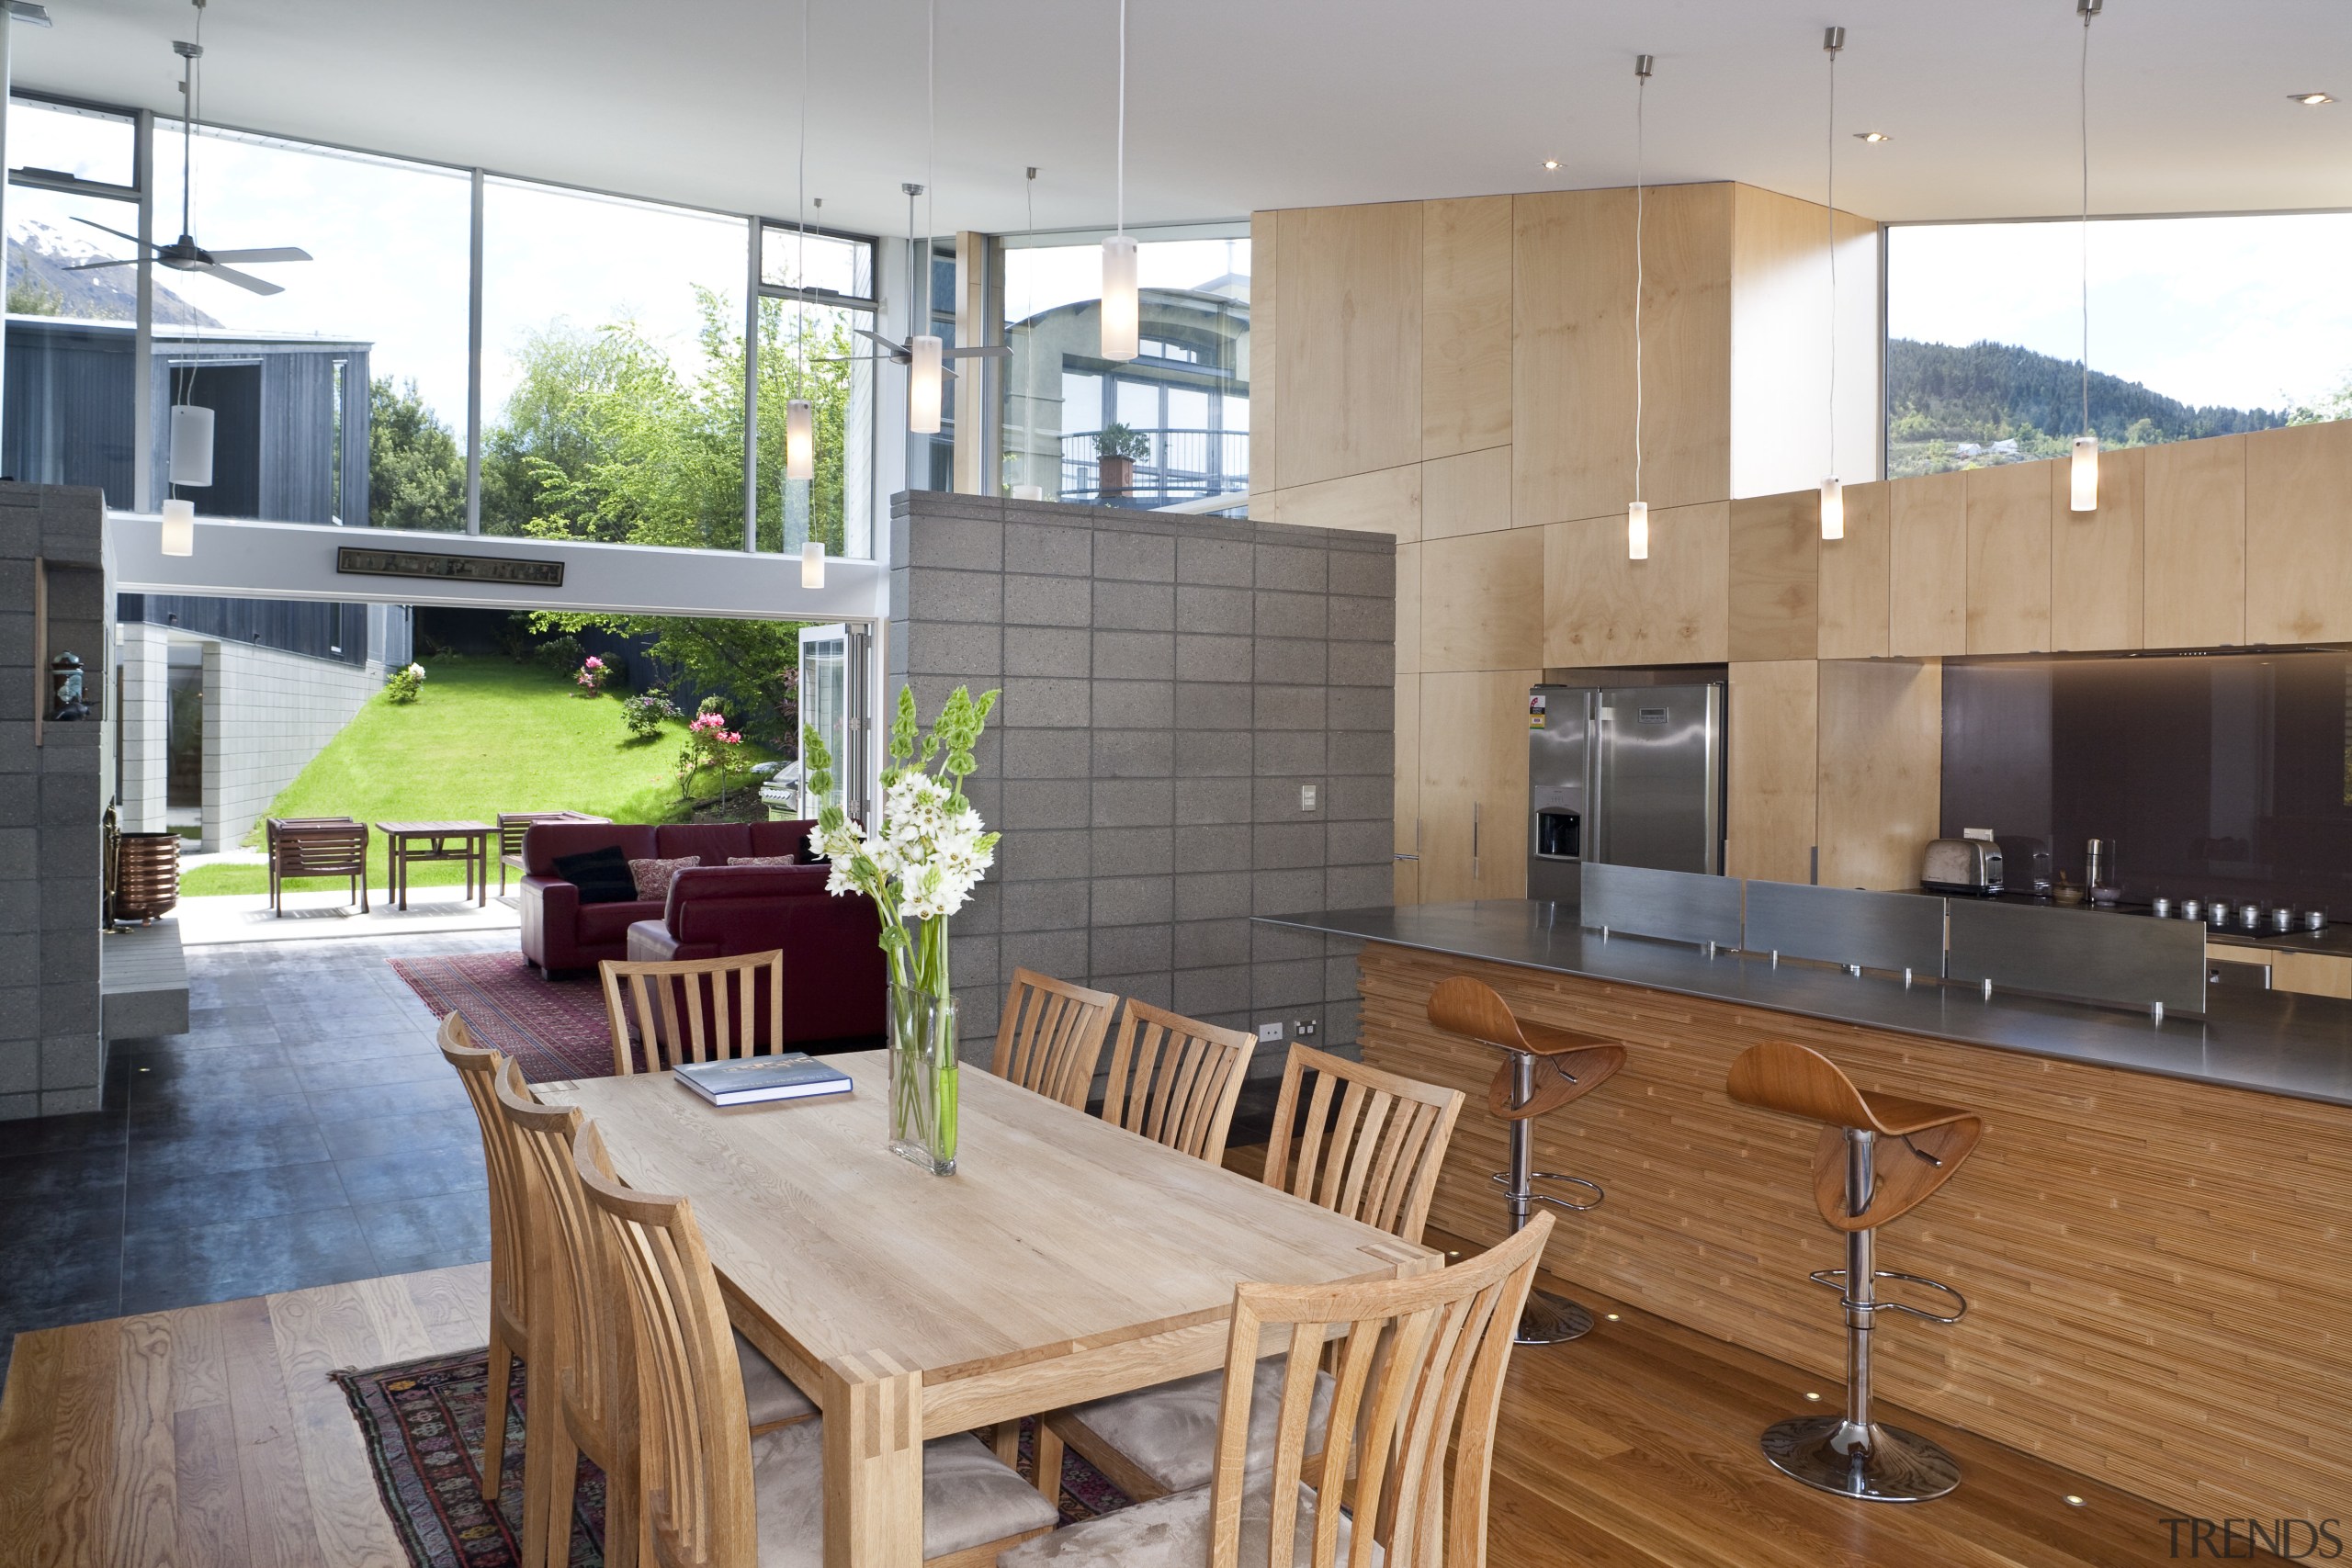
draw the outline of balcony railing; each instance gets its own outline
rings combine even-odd
[[[1071,433],[1061,436],[1060,500],[1151,508],[1221,495],[1245,493],[1248,489],[1248,432],[1196,429],[1157,429],[1139,432],[1150,440],[1150,452],[1134,462],[1131,481],[1105,488],[1095,446],[1096,432]]]

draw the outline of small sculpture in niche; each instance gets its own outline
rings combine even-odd
[[[66,650],[51,660],[51,671],[54,684],[52,710],[50,716],[52,722],[80,721],[88,718],[89,709],[83,697],[84,675],[82,661],[78,655]]]

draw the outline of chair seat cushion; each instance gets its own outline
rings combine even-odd
[[[816,1413],[814,1403],[760,1351],[738,1331],[733,1337],[745,1393],[750,1427],[756,1428],[808,1416]]]
[[[1224,1372],[1218,1368],[1199,1375],[1076,1406],[1072,1414],[1086,1427],[1170,1493],[1207,1484],[1214,1470]],[[1286,1356],[1275,1356],[1258,1362],[1251,1400],[1246,1467],[1253,1476],[1270,1470],[1280,1417],[1280,1402]],[[1333,1391],[1332,1378],[1318,1371],[1309,1415],[1307,1452],[1320,1452]]]
[[[967,1433],[927,1442],[923,1457],[923,1558],[928,1559],[1055,1526],[1057,1508]],[[821,1568],[824,1558],[822,1421],[804,1422],[754,1437],[752,1446],[760,1568]]]
[[[1206,1568],[1211,1556],[1212,1525],[1209,1487],[1202,1486],[1089,1519],[1024,1543],[999,1555],[999,1568]],[[1238,1549],[1238,1568],[1266,1568],[1272,1525],[1271,1485],[1250,1487],[1243,1497]],[[1303,1483],[1295,1535],[1295,1563],[1311,1563],[1316,1511],[1314,1492]],[[1338,1525],[1336,1562],[1347,1561],[1352,1520],[1343,1512]],[[1372,1544],[1369,1562],[1379,1565],[1385,1557],[1380,1545]]]

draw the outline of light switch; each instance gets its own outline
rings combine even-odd
[[[1300,785],[1300,810],[1305,811],[1312,811],[1317,808],[1318,786],[1309,784]]]
[[[1279,1021],[1260,1023],[1255,1030],[1259,1043],[1281,1043],[1283,1038],[1283,1026]]]

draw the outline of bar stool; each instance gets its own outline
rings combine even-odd
[[[1489,1086],[1488,1108],[1510,1125],[1510,1168],[1491,1177],[1503,1189],[1512,1235],[1528,1224],[1532,1205],[1540,1202],[1577,1213],[1597,1207],[1606,1195],[1598,1185],[1581,1178],[1532,1170],[1530,1124],[1534,1117],[1577,1100],[1622,1069],[1627,1054],[1621,1043],[1516,1018],[1501,996],[1480,981],[1459,976],[1442,981],[1431,993],[1427,1016],[1435,1028],[1503,1051],[1507,1056]],[[1578,1303],[1549,1292],[1531,1290],[1514,1337],[1519,1344],[1553,1344],[1578,1338],[1592,1327],[1592,1314]],[[1568,1183],[1590,1191],[1591,1201],[1580,1202],[1533,1191],[1535,1180]],[[1538,1075],[1537,1058],[1542,1057],[1549,1069]]]
[[[1788,1419],[1769,1427],[1760,1439],[1764,1455],[1781,1472],[1817,1489],[1870,1501],[1911,1502],[1943,1496],[1959,1483],[1959,1468],[1950,1454],[1922,1436],[1871,1418],[1871,1337],[1877,1311],[1892,1310],[1941,1324],[1957,1323],[1968,1310],[1965,1299],[1952,1287],[1915,1275],[1874,1268],[1874,1231],[1922,1203],[1954,1175],[1982,1137],[1982,1119],[1961,1110],[1892,1095],[1862,1093],[1830,1060],[1802,1045],[1775,1042],[1751,1047],[1733,1062],[1726,1083],[1730,1097],[1739,1102],[1824,1123],[1812,1167],[1815,1198],[1824,1220],[1847,1238],[1847,1267],[1812,1272],[1812,1280],[1839,1291],[1847,1331],[1847,1383],[1845,1414]],[[1879,1280],[1899,1280],[1948,1296],[1956,1309],[1945,1315],[1876,1296]],[[1883,1140],[1899,1141],[1901,1151],[1888,1150]]]

